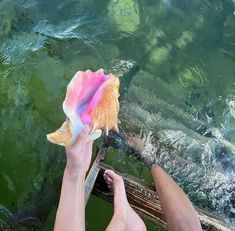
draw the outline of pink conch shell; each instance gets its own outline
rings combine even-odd
[[[67,87],[66,97],[63,103],[63,109],[66,116],[66,120],[61,127],[55,132],[47,135],[47,138],[50,142],[65,146],[73,144],[78,135],[86,124],[90,126],[92,135],[96,138],[101,134],[100,130],[104,130],[107,136],[109,129],[113,129],[118,132],[118,125],[117,127],[118,120],[119,104],[118,100],[119,94],[119,79],[115,76],[113,74],[105,75],[103,70],[101,69],[95,72],[92,72],[88,70],[84,72],[81,71],[77,72]]]

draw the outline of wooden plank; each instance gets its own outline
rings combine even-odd
[[[166,219],[165,219],[160,203],[158,196],[153,187],[151,187],[138,179],[132,176],[126,175],[122,173],[118,172],[124,179],[127,197],[130,204],[137,213],[143,218],[145,218],[157,224],[166,229],[167,229]],[[199,217],[202,226],[204,230],[213,231],[228,231],[235,230],[235,228],[231,226],[212,214],[203,210],[195,208],[198,212]],[[100,171],[93,189],[92,194],[93,194],[109,202],[113,202],[113,197],[111,192],[109,191],[103,178],[103,174],[106,169],[111,169],[110,166],[100,163]]]
[[[97,177],[100,169],[99,164],[101,160],[104,160],[106,154],[107,146],[105,145],[103,145],[98,152],[98,153],[89,171],[87,177],[86,175],[85,186],[85,203],[86,205],[88,200],[90,196],[90,195],[95,183]]]
[[[235,227],[226,223],[216,216],[208,212],[198,208],[196,208],[198,213],[199,218],[201,222],[202,226],[205,230],[214,231],[230,231],[235,230]]]

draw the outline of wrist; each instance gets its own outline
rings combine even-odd
[[[73,176],[77,176],[81,177],[85,179],[85,178],[87,171],[85,169],[73,166],[67,164],[65,168],[65,172],[69,173],[68,174],[68,175]]]

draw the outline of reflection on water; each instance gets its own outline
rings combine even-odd
[[[45,139],[45,134],[57,127],[64,120],[61,106],[65,93],[66,85],[77,70],[95,70],[102,67],[119,75],[121,79],[121,130],[127,134],[139,134],[140,130],[146,138],[151,130],[151,138],[144,143],[155,146],[142,152],[149,155],[149,151],[157,150],[157,159],[182,186],[196,204],[218,214],[228,221],[234,223],[235,213],[235,137],[235,30],[234,1],[230,0],[163,0],[139,0],[72,1],[2,0],[0,4],[0,117],[1,121],[0,126],[0,224],[9,221],[15,228],[44,226],[47,230],[53,222],[64,161],[63,148],[48,143]],[[119,167],[132,159],[119,155]],[[128,171],[139,172],[139,177],[143,177],[139,168],[130,170],[137,165],[127,165]],[[92,226],[88,219],[89,230],[97,230],[97,226]],[[90,207],[102,208],[93,201]],[[94,215],[94,211],[90,211],[88,217]],[[104,229],[104,223],[98,229]]]

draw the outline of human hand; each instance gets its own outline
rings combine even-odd
[[[79,172],[85,173],[87,172],[91,161],[92,153],[93,139],[92,141],[89,135],[89,130],[90,132],[89,126],[85,126],[82,131],[77,138],[73,145],[65,147],[66,154],[67,158],[67,163],[66,168],[75,173],[81,173]]]

